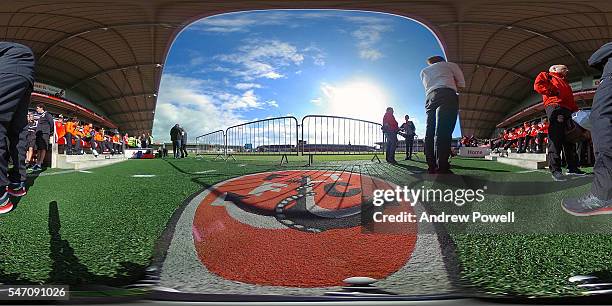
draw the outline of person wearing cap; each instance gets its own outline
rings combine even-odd
[[[451,145],[452,135],[458,115],[458,108],[459,104],[457,90],[465,87],[465,81],[463,73],[457,64],[451,62],[447,62],[442,56],[433,56],[427,59],[428,66],[421,71],[420,76],[426,92],[426,103],[425,107],[427,119],[425,141],[425,153],[428,166],[428,172],[431,174],[439,173],[444,174],[452,174],[448,160],[451,153]]]
[[[590,66],[602,72],[602,76],[594,97],[592,108],[590,115],[591,130],[595,159],[595,163],[593,169],[593,182],[590,191],[578,198],[562,199],[562,208],[568,213],[577,216],[588,216],[606,214],[612,214],[612,42],[604,45],[599,49],[589,58],[588,63]]]
[[[578,168],[575,144],[566,139],[565,132],[565,128],[571,118],[572,113],[579,110],[573,96],[573,92],[566,78],[569,71],[565,65],[554,65],[550,67],[548,72],[542,72],[538,74],[534,83],[534,90],[542,95],[543,102],[546,114],[549,122],[548,133],[548,153],[549,167],[552,177],[556,181],[565,181],[561,167],[561,152],[563,151],[567,162],[568,174],[579,175],[586,174]]]

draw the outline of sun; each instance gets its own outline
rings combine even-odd
[[[387,96],[381,88],[373,83],[368,81],[354,81],[338,86],[324,84],[322,88],[323,92],[327,99],[326,113],[333,115],[350,117],[358,119],[369,120],[378,122],[382,117],[388,104]]]

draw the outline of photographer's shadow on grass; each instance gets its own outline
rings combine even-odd
[[[120,277],[115,277],[103,276],[92,273],[87,266],[81,263],[69,241],[62,239],[60,231],[61,225],[58,204],[55,200],[49,203],[48,227],[50,238],[50,251],[49,256],[52,261],[52,267],[47,280],[45,283],[50,284],[62,284],[71,285],[73,289],[91,289],[96,287],[105,286],[119,287],[131,284],[143,278],[145,274],[145,266],[130,262],[120,262],[121,267],[116,273]]]

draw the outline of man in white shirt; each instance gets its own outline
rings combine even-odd
[[[447,62],[442,56],[431,56],[427,61],[429,66],[423,69],[420,74],[426,93],[426,104],[425,106],[427,118],[425,141],[425,153],[428,166],[428,172],[432,174],[437,173],[448,174],[452,174],[448,160],[451,148],[452,133],[457,119],[459,106],[457,90],[465,87],[465,80],[462,72],[458,65],[451,62]]]

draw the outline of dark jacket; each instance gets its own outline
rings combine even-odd
[[[185,144],[186,144],[187,140],[187,132],[183,129],[181,129],[182,134],[183,132],[181,139],[182,143]]]
[[[401,126],[400,129],[404,131],[406,135],[410,136],[414,136],[415,134],[416,129],[414,124],[412,121],[408,121],[408,123],[404,122]]]
[[[181,128],[174,126],[170,131],[171,141],[181,140]]]
[[[31,49],[24,45],[12,42],[0,41],[0,73],[16,74],[25,77],[32,85],[34,82],[34,76],[35,58]]]
[[[50,135],[54,128],[54,121],[52,115],[45,111],[41,114],[39,116],[37,120],[37,124],[36,131],[44,134],[48,134]]]

